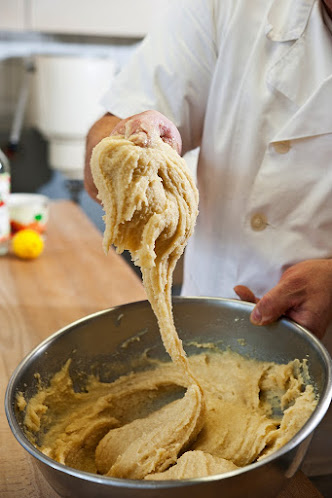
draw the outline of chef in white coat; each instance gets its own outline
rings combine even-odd
[[[87,139],[86,188],[93,197],[96,193],[91,178],[89,163],[92,148],[105,136],[114,133],[140,132],[143,146],[156,133],[180,151],[182,138],[182,154],[199,146],[197,178],[200,195],[199,215],[195,231],[186,250],[182,294],[234,297],[257,302],[251,318],[255,324],[265,324],[287,315],[329,342],[332,334],[327,333],[332,317],[332,0],[170,0],[160,22],[144,40],[130,62],[116,78],[103,102],[108,113],[91,128]],[[309,474],[332,473],[331,423],[323,436],[317,435],[312,448],[317,457],[304,468]]]

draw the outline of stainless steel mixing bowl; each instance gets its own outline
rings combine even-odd
[[[27,400],[36,392],[36,371],[46,383],[62,366],[68,358],[72,357],[71,372],[78,390],[84,383],[82,372],[99,374],[103,380],[109,381],[128,371],[128,365],[144,351],[148,351],[151,358],[167,359],[159,334],[156,320],[148,302],[138,302],[114,308],[88,316],[62,329],[43,342],[22,361],[13,374],[8,385],[5,402],[6,412],[11,430],[19,442],[33,457],[42,473],[53,488],[63,497],[166,498],[188,498],[245,497],[266,498],[276,496],[288,478],[294,474],[300,465],[313,432],[327,411],[332,395],[331,360],[326,350],[316,338],[303,328],[284,318],[271,326],[259,327],[253,326],[248,319],[253,305],[241,301],[215,298],[175,298],[173,303],[175,320],[178,332],[189,355],[201,350],[193,342],[215,343],[222,349],[229,347],[236,352],[260,360],[274,361],[278,363],[291,361],[295,358],[308,358],[309,371],[320,397],[318,405],[310,419],[294,438],[277,452],[262,461],[226,474],[203,478],[178,481],[138,481],[103,477],[69,468],[50,459],[35,448],[25,436],[23,428],[24,413],[19,411],[16,405],[16,392],[23,392]],[[137,340],[127,341],[135,335]]]

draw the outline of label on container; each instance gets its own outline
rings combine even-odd
[[[10,191],[10,176],[7,172],[0,175],[0,243],[8,240],[10,236],[10,220],[9,213],[8,202]]]

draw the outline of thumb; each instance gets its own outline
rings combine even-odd
[[[250,318],[251,322],[255,325],[263,325],[271,323],[275,321],[287,312],[291,306],[289,294],[282,291],[282,285],[279,283],[262,297],[256,305],[254,309],[251,314]]]

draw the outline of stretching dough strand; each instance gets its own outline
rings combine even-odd
[[[135,144],[135,135],[126,140],[123,136],[112,136],[104,139],[96,146],[92,154],[91,165],[92,174],[105,210],[105,228],[103,244],[106,253],[112,244],[116,247],[119,254],[128,249],[135,264],[141,267],[143,281],[149,301],[157,317],[164,346],[174,362],[180,365],[195,384],[196,382],[190,371],[183,347],[174,327],[171,298],[172,276],[176,263],[182,254],[189,238],[193,232],[198,212],[198,192],[185,162],[174,149],[158,138],[150,147],[140,147]]]

